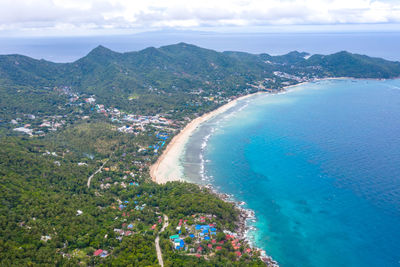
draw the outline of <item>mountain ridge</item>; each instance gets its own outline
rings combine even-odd
[[[179,100],[185,102],[193,98],[193,92],[205,92],[209,95],[220,95],[226,97],[245,94],[264,89],[279,90],[285,86],[318,78],[339,77],[370,78],[394,78],[400,76],[400,63],[351,53],[343,51],[329,55],[310,55],[305,52],[293,51],[285,55],[273,56],[265,53],[255,54],[233,51],[219,52],[183,42],[157,48],[149,47],[138,51],[119,53],[100,45],[95,48],[85,56],[71,63],[55,63],[48,61],[35,59],[21,55],[0,55],[0,87],[2,94],[10,98],[10,90],[39,91],[44,94],[43,88],[51,88],[68,87],[78,93],[94,95],[104,104],[135,112],[146,112],[148,103],[161,102],[156,99],[162,99],[162,109],[178,105],[183,109],[185,104],[179,104]],[[131,95],[137,95],[141,100],[129,100]],[[8,106],[4,99],[2,105]]]

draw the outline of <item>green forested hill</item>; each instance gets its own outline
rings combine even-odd
[[[320,55],[314,55],[308,58],[308,54],[295,51],[283,56],[271,56],[267,54],[256,55],[238,52],[226,52],[222,53],[184,43],[156,48],[152,47],[136,52],[120,53],[114,52],[102,46],[98,46],[86,56],[72,63],[59,64],[18,55],[0,56],[0,87],[4,94],[13,94],[9,92],[18,88],[33,91],[45,87],[49,88],[67,86],[72,88],[76,92],[96,95],[101,103],[118,107],[130,111],[137,111],[139,106],[144,109],[147,103],[154,103],[154,95],[160,95],[165,109],[169,109],[177,104],[177,100],[186,101],[193,96],[189,95],[201,89],[209,95],[218,93],[227,96],[235,95],[246,92],[250,84],[256,84],[270,78],[274,79],[273,83],[268,83],[265,87],[276,88],[282,87],[282,77],[278,77],[273,73],[277,71],[290,74],[300,78],[315,78],[341,76],[361,78],[391,78],[400,76],[400,63],[343,52],[326,56]],[[141,101],[129,101],[128,97],[133,94],[140,97]]]
[[[240,240],[240,247],[224,234],[228,231],[238,231],[239,210],[231,203],[225,202],[207,189],[191,184],[177,182],[160,185],[150,182],[149,167],[155,162],[173,136],[191,119],[215,108],[238,96],[254,92],[280,90],[285,86],[317,78],[347,76],[361,78],[391,78],[400,76],[400,63],[343,52],[325,56],[294,52],[282,56],[258,55],[240,52],[218,52],[183,43],[156,48],[152,47],[136,52],[118,53],[99,45],[86,56],[72,63],[54,63],[18,55],[0,56],[0,266],[158,266],[154,241],[164,222],[164,215],[169,217],[170,224],[160,237],[165,266],[263,266],[259,252],[249,248],[245,240]],[[189,232],[199,235],[199,231],[194,229],[196,224],[212,224],[217,232],[214,241],[189,236]],[[169,236],[181,233],[186,244],[184,251],[175,248]],[[102,257],[93,252],[100,249],[108,252]]]

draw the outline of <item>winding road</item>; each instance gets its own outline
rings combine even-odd
[[[94,176],[95,175],[100,172],[105,165],[109,160],[108,158],[99,168],[100,169],[97,169],[88,179],[87,186],[89,189],[91,181],[91,180]]]
[[[162,255],[161,249],[159,243],[159,234],[163,232],[168,225],[168,216],[164,214],[163,213],[164,219],[164,221],[163,226],[160,231],[157,235],[156,240],[155,238],[155,243],[157,255],[158,260],[161,267],[165,267],[164,266]]]

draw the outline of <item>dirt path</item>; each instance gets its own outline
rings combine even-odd
[[[163,232],[168,225],[168,219],[167,215],[164,214],[164,222],[163,226],[160,231],[157,235],[156,240],[155,238],[155,243],[157,255],[158,260],[161,267],[164,267],[163,258],[162,259],[162,254],[159,243],[159,234]]]
[[[109,160],[108,158],[99,168],[99,169],[96,170],[88,179],[87,185],[89,189],[90,186],[91,180],[94,176],[95,175],[100,172],[105,165]]]

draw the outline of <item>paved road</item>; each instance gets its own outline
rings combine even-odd
[[[157,235],[156,240],[155,238],[155,243],[157,255],[158,260],[161,267],[164,267],[163,258],[162,259],[162,254],[159,243],[159,234],[163,232],[168,225],[168,219],[167,215],[164,214],[164,222],[163,226],[160,231]]]
[[[94,176],[95,175],[100,172],[105,165],[109,160],[108,158],[100,167],[100,168],[95,171],[88,179],[87,185],[89,189],[91,181],[91,180]]]

